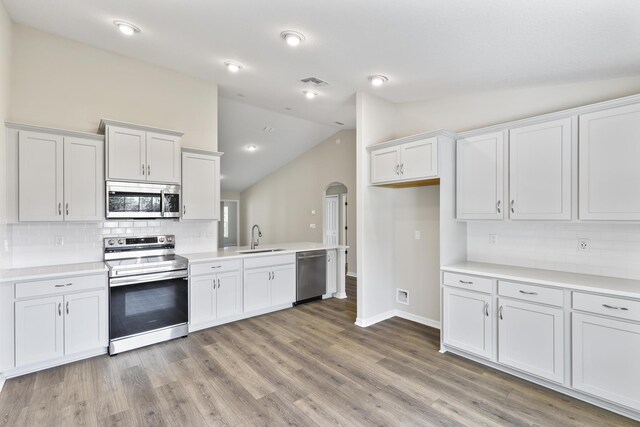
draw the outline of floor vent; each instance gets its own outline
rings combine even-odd
[[[397,302],[402,304],[409,305],[409,292],[406,290],[402,290],[404,289],[397,288],[396,300]]]

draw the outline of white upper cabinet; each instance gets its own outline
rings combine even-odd
[[[20,131],[18,142],[18,170],[19,176],[18,181],[19,221],[63,221],[63,136],[27,131]]]
[[[180,167],[181,139],[182,133],[129,124],[107,120],[101,120],[100,129],[104,130],[106,137],[107,167],[107,180],[132,181],[140,181],[160,183],[180,184]]]
[[[381,148],[372,147],[370,152],[371,170],[371,184],[391,184],[397,182],[409,182],[437,178],[438,174],[438,137],[434,136],[404,143],[400,140],[392,142],[393,146],[389,146],[385,142],[385,147]]]
[[[189,220],[220,220],[220,153],[208,153],[195,150],[183,150],[182,155],[182,219]]]
[[[504,132],[499,132],[463,139],[457,141],[457,219],[503,219],[506,207],[503,199],[504,167],[503,149],[504,143]]]
[[[511,219],[536,220],[571,220],[571,193],[572,163],[571,118],[533,125],[511,129],[509,133],[509,178],[510,198],[508,207]]]
[[[17,153],[17,181],[10,181],[8,192],[9,211],[12,212],[14,203],[18,205],[17,216],[18,221],[96,221],[104,218],[104,144],[100,136],[71,136],[52,133],[18,130],[15,134],[17,138],[10,137],[8,141],[10,145],[16,143]],[[10,154],[9,163],[15,162],[14,157]]]
[[[599,111],[579,116],[579,220],[640,220],[640,104],[626,106]]]

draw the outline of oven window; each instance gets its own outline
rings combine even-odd
[[[147,283],[114,287],[110,288],[110,339],[116,339],[149,331],[188,322],[188,290],[187,281],[180,278]]]

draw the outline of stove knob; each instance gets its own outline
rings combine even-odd
[[[166,240],[165,239],[164,237],[159,237],[159,239],[158,239],[160,243],[162,243]]]
[[[118,244],[123,245],[125,244],[125,240],[123,239],[119,239],[118,242]]]
[[[107,241],[108,245],[113,245],[115,244],[115,240],[111,239]]]
[[[167,240],[169,243],[173,242],[173,237],[169,236],[168,238],[167,236]]]

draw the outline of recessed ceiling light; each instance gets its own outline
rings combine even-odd
[[[246,148],[246,150],[252,152],[256,151],[257,148],[256,145],[248,145]]]
[[[372,75],[368,77],[369,80],[373,86],[378,87],[382,85],[389,80],[388,79],[387,77],[382,75]]]
[[[305,40],[305,36],[302,34],[298,32],[290,30],[287,30],[280,33],[281,37],[286,41],[288,45],[293,46],[298,46],[301,42]]]
[[[306,91],[306,90],[302,92],[304,93],[306,98],[309,99],[313,99],[319,94],[316,92],[310,91]]]
[[[140,32],[140,28],[130,23],[118,20],[116,20],[115,22],[114,20],[114,25],[124,34],[128,36],[130,36],[136,33]]]
[[[230,72],[235,73],[239,71],[243,67],[239,64],[234,62],[229,61],[225,61],[224,64]]]

